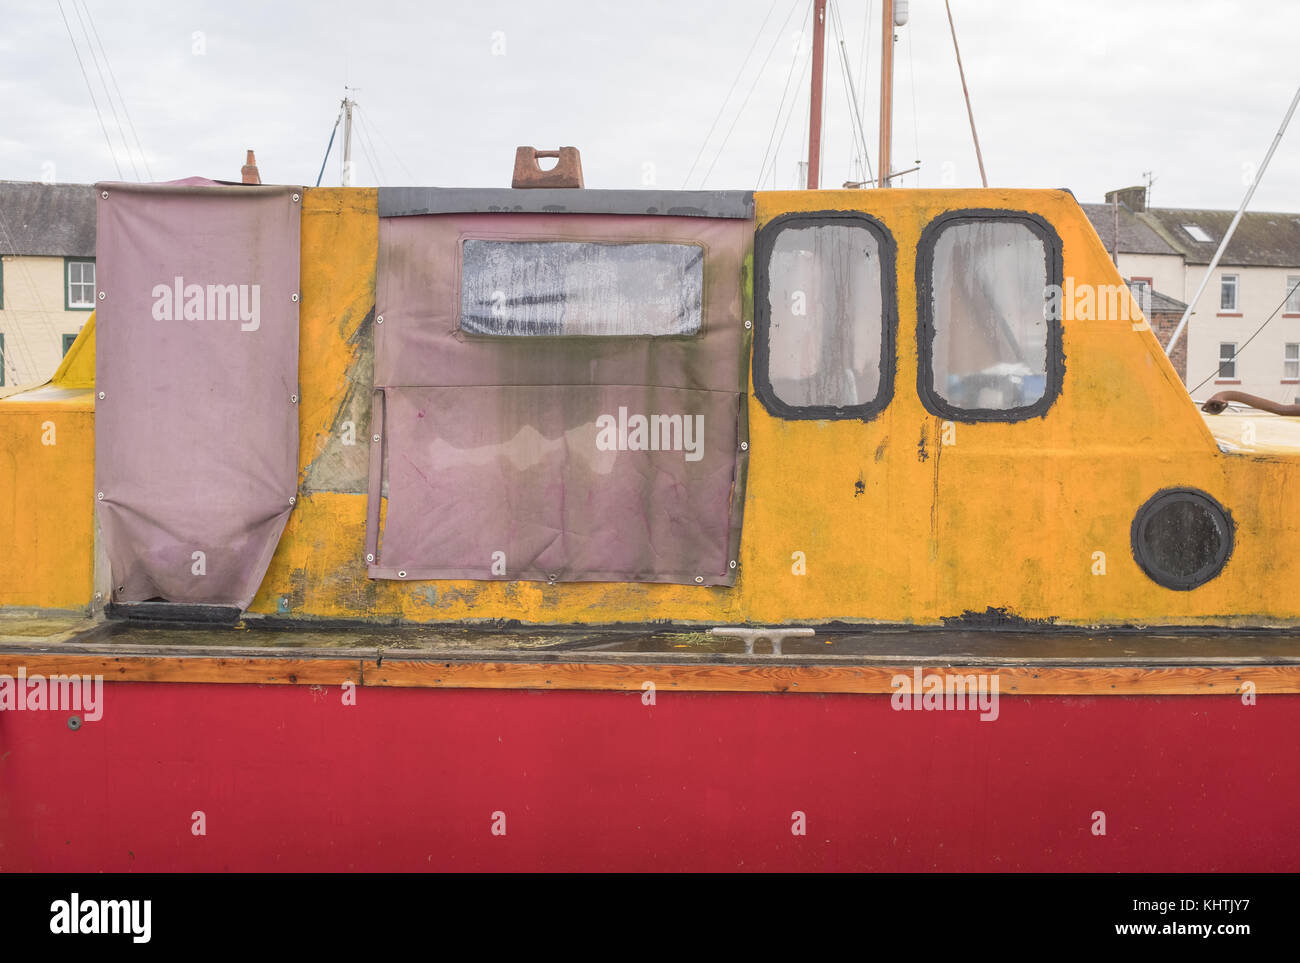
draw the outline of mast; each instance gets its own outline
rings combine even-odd
[[[824,55],[826,0],[814,0],[814,30],[812,56],[808,164],[806,185],[808,189],[819,189],[819,179],[823,102]]]
[[[880,137],[878,161],[879,187],[890,186],[893,100],[893,44],[895,19],[894,0],[882,0],[881,72]]]
[[[351,155],[352,135],[352,112],[355,102],[345,95],[343,102],[344,114],[345,119],[343,149],[343,165],[342,186],[352,186],[353,180],[353,171]]]

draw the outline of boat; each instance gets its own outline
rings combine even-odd
[[[571,186],[579,152],[564,147],[552,175],[521,147],[511,189],[248,186],[211,182],[98,184],[98,308],[50,383],[0,398],[0,779],[0,869],[97,871],[534,869],[1283,870],[1300,865],[1288,800],[1300,786],[1289,735],[1300,719],[1296,534],[1300,527],[1300,423],[1284,415],[1199,412],[1070,191],[989,188],[756,191],[602,190]]]

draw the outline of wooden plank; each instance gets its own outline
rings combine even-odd
[[[15,676],[19,666],[23,667],[27,675],[102,675],[106,682],[242,683],[247,684],[338,684],[346,681],[361,682],[362,662],[355,659],[310,659],[254,657],[170,657],[135,655],[112,656],[80,653],[60,654],[32,654],[4,653],[0,658],[0,674]]]
[[[901,675],[911,678],[911,667],[887,666],[765,665],[627,665],[580,663],[433,662],[385,660],[380,666],[367,666],[366,685],[485,688],[570,689],[641,691],[646,682],[668,691],[807,693],[892,693],[896,689],[894,680]],[[1254,682],[1256,693],[1300,693],[1300,666],[1198,667],[985,667],[922,667],[923,674],[958,675],[997,674],[1000,695],[1231,694],[1239,692],[1244,681]]]
[[[871,665],[714,664],[709,665],[566,662],[542,662],[250,656],[236,657],[26,653],[10,651],[0,654],[0,674],[14,676],[21,665],[28,674],[102,675],[106,681],[206,683],[334,685],[349,681],[368,686],[605,691],[642,691],[647,681],[663,691],[843,694],[893,693],[898,675],[911,676],[911,667]],[[996,673],[1000,695],[1228,695],[1240,693],[1244,682],[1252,682],[1258,694],[1300,694],[1300,665],[1229,666],[1002,666],[922,667],[923,674],[974,675]]]

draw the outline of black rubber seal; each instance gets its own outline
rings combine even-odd
[[[923,404],[930,413],[955,422],[1017,422],[1044,416],[1062,391],[1065,371],[1062,324],[1059,317],[1047,316],[1048,336],[1046,356],[1046,383],[1043,397],[1031,405],[1007,409],[967,409],[954,406],[938,395],[933,382],[933,343],[935,336],[933,296],[933,265],[935,246],[944,229],[962,223],[1012,222],[1024,225],[1044,243],[1046,284],[1061,287],[1063,283],[1062,243],[1054,228],[1042,217],[1026,212],[997,209],[968,209],[944,213],[931,221],[923,231],[918,246],[916,271],[918,362],[918,392]]]
[[[787,420],[872,420],[884,410],[892,399],[897,364],[896,349],[898,319],[896,273],[896,242],[883,223],[867,214],[853,211],[816,211],[785,214],[773,219],[757,233],[754,260],[754,299],[755,331],[753,357],[753,376],[756,397],[770,414]],[[865,404],[840,407],[828,405],[793,406],[776,397],[769,378],[770,340],[769,263],[778,235],[786,229],[829,225],[863,228],[872,233],[878,244],[881,278],[881,364],[879,388],[875,398]]]

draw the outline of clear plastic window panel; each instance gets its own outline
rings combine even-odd
[[[933,390],[951,406],[965,410],[1008,410],[1031,406],[1045,397],[1047,381],[1048,313],[1046,250],[1043,241],[1024,224],[1005,221],[958,223],[945,228],[935,244],[932,283],[934,334],[931,362]]]
[[[703,247],[692,244],[650,243],[618,243],[468,239],[463,242],[462,257],[460,330],[471,334],[497,336],[690,336],[702,331]]]
[[[784,229],[775,240],[769,266],[769,379],[774,396],[791,407],[850,407],[873,403],[880,393],[883,311],[879,244],[874,234],[865,227],[831,224]]]

